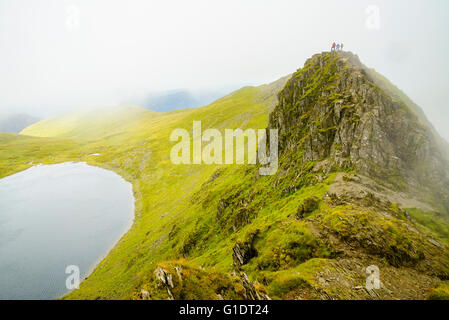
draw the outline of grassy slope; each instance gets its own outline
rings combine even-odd
[[[328,240],[318,239],[313,232],[314,223],[294,219],[299,204],[312,195],[322,198],[334,176],[320,183],[309,186],[309,177],[305,175],[296,180],[269,177],[255,182],[250,169],[227,167],[217,171],[217,166],[173,166],[168,158],[172,144],[168,138],[174,128],[191,129],[193,120],[202,120],[203,128],[265,128],[275,101],[274,95],[288,79],[283,79],[279,83],[258,87],[246,87],[203,108],[162,113],[155,113],[136,108],[117,109],[113,115],[105,117],[101,111],[76,113],[67,116],[41,122],[27,129],[22,133],[46,138],[11,135],[0,135],[0,166],[0,177],[24,169],[34,163],[53,163],[70,160],[83,161],[115,171],[133,183],[136,199],[136,222],[134,226],[86,281],[82,283],[81,288],[66,298],[109,299],[129,298],[154,279],[153,271],[160,262],[186,257],[189,261],[185,266],[206,266],[208,277],[216,273],[232,271],[232,249],[237,241],[245,242],[252,233],[259,233],[255,245],[259,255],[243,268],[252,278],[266,284],[270,295],[275,298],[292,298],[290,291],[303,285],[319,288],[314,274],[320,270],[336,270],[340,267],[334,263],[338,250]],[[358,234],[377,237],[376,233],[388,227],[385,246],[404,242],[403,237],[415,237],[403,227],[402,219],[380,220],[372,227],[365,222],[378,218],[376,213],[359,208],[331,207],[321,202],[320,211],[310,215],[323,225],[348,236]],[[238,216],[242,212],[258,212],[251,217],[251,224],[239,226]],[[231,204],[220,219],[217,218],[217,204],[222,199]],[[298,192],[285,192],[291,183],[300,183]],[[364,278],[355,274],[352,280],[358,285],[363,284]],[[358,223],[357,230],[347,222],[355,219]],[[194,286],[209,286],[210,280]],[[340,292],[353,298],[350,290]],[[425,213],[416,212],[412,215],[425,217]],[[252,199],[248,207],[243,202],[248,198]],[[388,263],[377,261],[386,268],[390,268]],[[419,243],[416,239],[410,238],[411,244]],[[219,178],[210,181],[213,173]],[[233,226],[237,226],[237,232],[232,231]],[[163,294],[155,298],[167,298]],[[187,293],[195,288],[186,288]],[[300,171],[310,168],[296,168]],[[91,156],[97,152],[101,156]],[[408,273],[403,278],[411,278]]]
[[[216,168],[212,166],[174,166],[169,159],[170,149],[173,144],[169,140],[170,132],[177,127],[191,130],[193,120],[201,120],[203,127],[228,128],[265,128],[268,120],[268,109],[273,106],[275,99],[271,87],[282,86],[286,79],[281,79],[279,83],[257,87],[246,87],[220,99],[212,104],[202,108],[164,113],[156,113],[133,107],[121,108],[116,110],[113,115],[105,117],[101,111],[87,112],[89,111],[76,112],[63,117],[42,121],[24,130],[21,135],[1,135],[0,168],[0,177],[8,175],[37,163],[55,163],[65,161],[85,161],[91,164],[114,170],[133,183],[136,199],[136,222],[132,228],[87,280],[81,285],[81,289],[71,294],[68,298],[127,298],[141,285],[143,277],[154,270],[154,264],[170,256],[168,252],[161,250],[159,246],[169,233],[171,226],[190,206],[189,198],[210,176]],[[97,152],[100,156],[92,156]]]
[[[0,133],[0,178],[28,168],[33,165],[40,163],[52,163],[78,159],[81,154],[78,150],[79,144],[71,140],[55,138],[43,138],[26,136],[10,133]]]
[[[132,131],[132,126],[141,118],[146,119],[150,117],[156,117],[161,114],[133,106],[128,106],[117,108],[107,108],[85,109],[51,118],[42,120],[24,129],[20,134],[38,137],[68,137],[74,139],[89,139],[103,137],[108,137],[114,134]]]

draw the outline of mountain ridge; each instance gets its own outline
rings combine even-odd
[[[112,299],[127,298],[142,299],[420,299],[445,297],[449,275],[449,226],[447,214],[434,195],[433,177],[424,177],[423,187],[415,184],[416,176],[405,169],[419,169],[419,161],[433,158],[429,151],[399,138],[388,130],[396,127],[406,137],[417,137],[437,149],[429,129],[418,127],[419,117],[411,113],[407,105],[393,99],[369,78],[369,72],[351,53],[325,53],[315,56],[294,74],[269,85],[242,88],[202,108],[133,118],[117,127],[116,118],[97,124],[89,117],[66,131],[57,129],[47,138],[33,137],[31,145],[5,143],[1,147],[14,153],[0,153],[5,166],[1,168],[0,176],[33,163],[52,163],[66,161],[82,161],[116,171],[133,184],[136,201],[136,219],[133,227],[77,290],[63,298]],[[173,128],[191,128],[193,120],[201,120],[206,128],[278,128],[280,132],[280,168],[275,176],[258,176],[257,166],[176,166],[170,163],[168,138]],[[381,289],[371,290],[365,288],[366,268],[374,264],[380,269]],[[374,156],[376,166],[397,169],[400,181],[385,179],[364,160]],[[371,123],[380,133],[375,137],[372,149],[360,138],[366,136],[364,123]],[[438,156],[430,168],[425,162],[422,172],[439,172],[441,164]],[[50,129],[41,124],[23,133],[39,135]],[[76,131],[87,127],[93,127],[80,137]],[[71,144],[52,145],[63,138]],[[413,162],[403,157],[415,149],[412,155]],[[416,200],[416,193],[432,196]],[[383,141],[391,146],[383,149]],[[410,181],[416,190],[408,188]],[[113,136],[104,133],[110,129]]]
[[[280,94],[280,104],[270,116],[270,128],[280,128],[280,150],[300,148],[298,152],[291,150],[296,155],[304,150],[302,162],[327,160],[320,164],[326,171],[335,167],[346,170],[353,168],[378,180],[380,184],[390,183],[390,187],[400,191],[406,188],[420,189],[419,193],[426,192],[420,188],[423,184],[434,189],[436,202],[443,198],[444,210],[449,214],[449,199],[447,194],[437,191],[449,189],[449,166],[437,134],[417,105],[411,107],[399,98],[392,98],[389,94],[390,90],[380,88],[377,81],[371,76],[372,72],[361,63],[357,56],[348,52],[333,52],[316,55],[307,61],[304,67],[293,76]],[[296,160],[289,159],[290,164]]]
[[[449,278],[447,231],[434,233],[440,227],[447,229],[448,218],[446,201],[447,167],[433,133],[403,101],[396,99],[377,86],[357,57],[346,52],[316,54],[293,75],[278,95],[278,104],[270,115],[268,129],[279,129],[279,173],[270,177],[259,176],[256,168],[218,169],[191,199],[197,218],[189,222],[195,226],[186,237],[177,236],[188,222],[174,224],[169,236],[176,256],[188,259],[161,262],[142,288],[135,293],[135,298],[151,299],[192,297],[193,286],[209,286],[210,270],[221,269],[232,273],[225,286],[228,290],[216,288],[209,292],[209,298],[217,297],[232,298],[231,293],[243,292],[255,299],[275,298],[282,299],[419,299],[432,296],[432,289],[441,284],[440,292],[448,285],[443,281]],[[379,290],[365,289],[366,268],[373,265],[381,270],[382,281]],[[232,268],[222,263],[227,257],[214,251],[218,247],[232,257]],[[193,269],[188,260],[208,267]],[[425,223],[428,218],[437,220],[436,225]],[[190,272],[195,272],[195,281],[190,278]],[[384,176],[393,171],[392,179]],[[415,196],[425,194],[418,201]]]

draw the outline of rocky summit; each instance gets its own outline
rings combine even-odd
[[[315,166],[327,172],[334,170],[353,170],[377,180],[381,184],[396,190],[406,191],[422,198],[433,197],[436,206],[449,212],[449,170],[444,148],[437,142],[442,139],[434,133],[433,129],[417,106],[409,105],[393,94],[395,87],[375,72],[362,65],[357,56],[348,52],[334,52],[315,55],[305,63],[304,67],[294,74],[279,95],[279,104],[270,117],[270,128],[278,128],[281,134],[280,145],[285,169],[297,162],[313,161]]]

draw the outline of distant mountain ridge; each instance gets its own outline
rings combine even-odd
[[[211,103],[225,94],[225,91],[203,91],[198,93],[187,90],[178,89],[180,90],[172,90],[164,92],[150,94],[138,104],[152,111],[162,112],[166,112],[180,109],[201,107]]]
[[[30,125],[39,121],[40,119],[36,117],[31,116],[27,114],[9,114],[7,115],[0,115],[0,132],[14,133],[18,133]]]

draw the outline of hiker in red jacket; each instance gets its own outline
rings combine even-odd
[[[334,41],[332,45],[331,51],[335,51],[336,45],[336,44]]]

